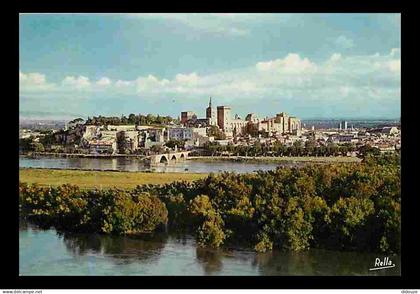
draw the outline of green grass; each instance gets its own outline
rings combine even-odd
[[[72,184],[84,189],[99,188],[111,188],[115,187],[123,189],[130,189],[142,184],[161,184],[170,183],[176,181],[193,181],[207,176],[207,174],[191,173],[166,173],[126,172],[98,171],[67,170],[45,169],[20,168],[19,173],[19,178],[21,182],[31,183],[36,183],[42,186],[56,186],[64,184]]]

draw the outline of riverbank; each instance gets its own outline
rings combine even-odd
[[[355,157],[346,157],[342,156],[328,157],[309,157],[311,156],[293,157],[286,156],[280,157],[270,157],[266,156],[262,157],[255,157],[247,156],[249,157],[241,156],[191,156],[187,158],[191,160],[210,161],[220,160],[229,161],[235,161],[258,162],[303,162],[326,163],[361,163],[362,159]]]
[[[36,183],[42,186],[58,186],[64,184],[72,184],[84,189],[101,188],[113,188],[130,189],[142,184],[164,184],[171,183],[175,181],[192,181],[206,177],[208,175],[204,173],[171,173],[167,172],[163,173],[151,172],[133,172],[111,171],[97,171],[75,170],[51,169],[25,168],[19,168],[19,181],[32,184]]]
[[[190,160],[211,161],[224,161],[247,162],[303,162],[326,163],[357,163],[361,162],[361,159],[357,157],[335,156],[327,157],[303,156],[299,157],[295,156],[284,156],[280,157],[276,156],[261,156],[257,157],[247,156],[189,156],[186,158]],[[145,155],[123,154],[90,154],[68,153],[39,152],[38,152],[33,152],[29,153],[23,154],[19,156],[30,157],[43,156],[47,157],[70,158],[131,158],[144,159]]]

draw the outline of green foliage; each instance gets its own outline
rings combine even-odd
[[[30,150],[34,151],[35,152],[44,152],[45,150],[44,145],[42,143],[38,142],[34,142],[30,143]]]
[[[258,252],[262,252],[271,251],[273,248],[273,243],[270,239],[266,233],[261,233],[263,234],[259,234],[258,238],[258,242],[254,247],[255,251]]]
[[[131,195],[130,193],[123,191],[115,191],[114,194],[115,199],[114,204],[111,208],[111,213],[106,216],[104,220],[104,224],[101,231],[105,233],[126,234],[133,234],[154,231],[159,225],[166,224],[168,213],[165,205],[156,197],[145,193],[138,195]]]
[[[216,248],[220,246],[225,241],[226,235],[223,230],[224,223],[220,215],[216,211],[213,207],[208,196],[206,195],[199,195],[190,201],[188,211],[192,217],[191,218],[192,223],[196,228],[198,245],[205,246],[207,245]]]
[[[347,198],[340,198],[332,207],[330,216],[331,220],[331,227],[333,234],[335,234],[342,244],[353,246],[361,246],[360,241],[361,238],[357,239],[357,234],[366,229],[368,217],[375,212],[373,200],[367,199],[362,199],[354,197]],[[352,244],[356,242],[360,244]]]
[[[199,245],[205,246],[207,245],[216,248],[220,247],[223,243],[226,237],[226,235],[223,229],[223,222],[219,215],[215,214],[206,218],[202,225],[198,228],[197,233],[197,240]]]
[[[158,125],[167,124],[172,122],[176,123],[176,120],[169,116],[162,116],[150,114],[144,115],[140,114],[136,115],[131,113],[127,118],[126,116],[118,117],[110,117],[100,116],[96,117],[88,118],[85,125],[128,125],[126,124],[133,125]]]
[[[133,234],[143,232],[149,232],[154,230],[160,226],[166,224],[168,219],[168,213],[165,204],[156,197],[146,193],[138,194],[115,189],[111,190],[97,191],[99,190],[82,191],[76,186],[65,185],[55,188],[41,188],[35,185],[28,185],[21,183],[19,188],[20,212],[22,216],[44,227],[54,226],[59,229],[74,231],[80,231],[110,233],[115,234]]]
[[[182,148],[180,149],[184,148],[185,144],[185,141],[181,140],[177,140],[173,139],[171,140],[169,140],[165,145],[169,148],[173,148],[171,149],[175,148],[176,145],[177,147],[178,148]]]
[[[167,221],[171,230],[193,232],[201,246],[219,247],[223,245],[236,243],[245,244],[260,252],[278,248],[292,250],[304,250],[311,247],[324,248],[339,248],[389,253],[400,252],[401,220],[400,164],[398,158],[378,157],[359,164],[342,164],[310,165],[300,168],[281,168],[271,171],[243,174],[228,173],[214,174],[194,182],[178,182],[162,185],[141,185],[131,191],[111,190],[92,190],[83,192],[73,186],[62,186],[58,188],[44,188],[20,184],[20,214],[41,224],[60,226],[67,229],[122,234],[128,234],[155,230]]]
[[[226,135],[216,126],[210,126],[209,130],[208,131],[208,136],[215,136],[213,137],[217,140],[222,140],[226,139]]]
[[[23,138],[19,139],[19,148],[20,150],[25,152],[28,151],[34,151],[32,150],[33,146],[31,144],[33,140],[34,139],[30,137],[28,138]]]
[[[349,143],[338,145],[330,143],[326,146],[320,145],[314,140],[309,140],[304,144],[299,140],[292,144],[292,146],[286,146],[278,141],[271,143],[265,143],[263,144],[257,141],[252,145],[247,146],[243,145],[233,145],[223,146],[213,142],[203,145],[203,153],[209,155],[221,155],[227,151],[237,156],[253,156],[257,157],[264,156],[337,156],[341,155],[346,156],[348,152],[356,151],[357,150],[355,146]],[[375,155],[380,149],[374,148],[368,150],[373,150]],[[224,139],[217,135],[215,139]],[[213,134],[217,133],[217,130],[210,132]],[[254,135],[255,135],[255,131],[251,131]],[[364,149],[360,149],[362,153]],[[361,155],[362,158],[365,155]]]

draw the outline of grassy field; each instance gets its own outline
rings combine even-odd
[[[133,188],[142,184],[163,184],[181,180],[191,181],[206,177],[208,174],[188,173],[160,173],[130,172],[95,171],[66,170],[21,168],[19,171],[19,178],[21,182],[32,183],[37,183],[42,186],[53,186],[65,184],[73,184],[85,189],[92,188],[106,188],[115,187],[125,189]]]

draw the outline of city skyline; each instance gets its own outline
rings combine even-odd
[[[262,118],[285,110],[303,119],[320,118],[391,118],[400,118],[401,75],[400,14],[158,14],[64,14],[21,14],[20,19],[20,74],[20,117],[69,118],[76,116],[113,115],[136,113],[152,113],[177,117],[181,111],[190,110],[204,117],[203,105],[213,96],[213,105],[227,105],[232,107],[232,115],[238,113],[241,117],[252,111]]]

